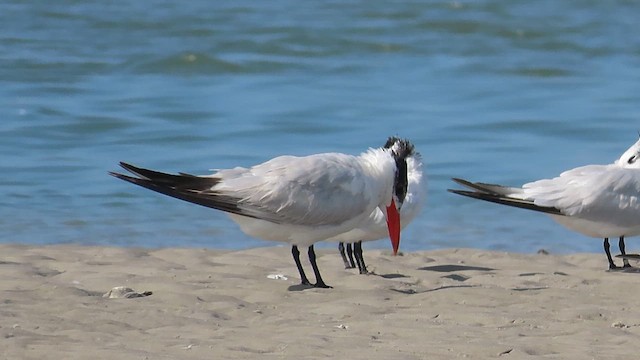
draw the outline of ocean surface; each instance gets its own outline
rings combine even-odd
[[[245,236],[225,214],[150,192],[109,176],[121,160],[157,170],[203,174],[211,169],[253,165],[282,154],[302,155],[334,151],[357,154],[371,147],[380,147],[391,134],[411,139],[424,157],[428,179],[428,201],[422,213],[403,233],[401,251],[464,247],[531,253],[543,248],[555,253],[602,252],[602,241],[570,232],[541,214],[471,200],[448,193],[452,176],[513,185],[559,174],[563,170],[587,164],[613,162],[637,139],[640,128],[640,37],[638,33],[639,2],[622,0],[516,1],[411,1],[405,2],[352,0],[307,2],[287,0],[263,1],[67,1],[33,2],[6,0],[0,6],[0,242],[32,244],[68,243],[152,247],[197,247],[235,249],[275,245]],[[364,248],[390,248],[389,240],[379,240]],[[630,238],[628,252],[639,252],[640,243]]]

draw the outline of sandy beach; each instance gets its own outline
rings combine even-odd
[[[66,245],[42,246],[0,245],[0,336],[0,356],[4,359],[289,359],[314,358],[375,359],[484,359],[497,358],[610,359],[633,358],[640,333],[640,312],[634,301],[640,294],[640,273],[607,272],[605,254],[575,254],[562,256],[538,254],[518,254],[467,249],[448,249],[391,256],[390,251],[365,250],[365,258],[374,275],[359,275],[356,270],[345,270],[337,251],[319,250],[318,262],[324,278],[335,289],[312,289],[300,287],[298,275],[287,247],[258,248],[239,251],[221,251],[206,249],[135,249]],[[115,286],[126,286],[140,292],[151,291],[153,295],[135,298],[106,298],[102,296]]]

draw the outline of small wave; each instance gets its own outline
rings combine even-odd
[[[186,52],[157,59],[146,60],[128,64],[128,66],[133,72],[145,74],[186,75],[208,75],[231,74],[239,74],[246,73],[250,74],[278,72],[287,70],[298,66],[291,63],[266,59],[242,61],[231,61],[200,53]]]
[[[566,69],[554,68],[548,68],[540,67],[536,68],[535,67],[531,68],[519,68],[508,71],[510,74],[532,77],[549,78],[568,77],[574,75],[574,72]]]

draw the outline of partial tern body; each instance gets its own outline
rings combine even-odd
[[[617,269],[610,253],[609,237],[618,237],[621,254],[625,255],[624,237],[640,235],[640,140],[633,145],[614,163],[606,165],[588,165],[569,170],[552,179],[545,179],[525,184],[521,188],[481,183],[475,183],[456,178],[452,180],[472,190],[448,190],[457,194],[491,202],[547,213],[556,221],[570,229],[588,236],[604,239],[604,249],[608,259],[610,269]],[[624,267],[629,267],[629,263],[624,258]]]
[[[362,249],[362,242],[367,241],[378,240],[388,235],[384,213],[376,207],[370,215],[367,220],[358,227],[337,236],[326,240],[339,242],[338,248],[344,263],[345,268],[354,268],[357,266],[361,274],[367,274],[368,272],[363,256]],[[425,201],[426,194],[422,168],[423,166],[420,154],[417,152],[407,158],[407,169],[408,181],[407,194],[400,210],[401,220],[401,229],[403,229],[418,215]],[[402,140],[394,137],[391,137],[384,146],[384,148],[394,148],[402,145]],[[345,255],[345,244],[346,242],[346,253]]]

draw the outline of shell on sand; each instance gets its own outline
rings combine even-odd
[[[119,286],[113,288],[103,295],[104,298],[132,298],[143,297],[151,295],[152,293],[151,291],[147,291],[140,293],[130,288],[123,286]]]

